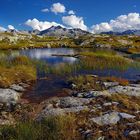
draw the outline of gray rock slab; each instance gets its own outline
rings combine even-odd
[[[22,94],[15,91],[16,90],[8,89],[0,89],[0,102],[4,103],[17,102],[19,99],[21,95]]]
[[[135,85],[131,86],[118,86],[110,88],[108,91],[110,94],[116,94],[116,93],[129,95],[130,96],[138,96],[139,98],[140,94],[140,87],[137,85],[133,86]]]

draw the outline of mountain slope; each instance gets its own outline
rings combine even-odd
[[[120,32],[112,32],[114,31],[106,32],[102,32],[101,34],[115,35],[136,35],[140,36],[140,30],[126,30],[128,31]]]
[[[80,29],[76,28],[77,29],[70,29],[64,28],[60,26],[53,26],[48,29],[44,30],[39,33],[39,35],[43,35],[54,36],[63,36],[72,37],[85,35],[90,34],[92,34],[86,31],[84,31]]]

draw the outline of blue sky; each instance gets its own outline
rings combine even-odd
[[[123,15],[127,15],[130,13],[135,13],[139,14],[140,12],[140,1],[138,0],[1,0],[0,7],[0,26],[3,27],[7,28],[8,25],[13,25],[15,28],[20,29],[30,29],[25,23],[27,20],[36,18],[39,21],[55,22],[66,26],[69,26],[74,27],[67,23],[67,21],[64,22],[62,19],[64,17],[71,16],[68,14],[69,10],[73,10],[75,12],[74,16],[78,18],[82,18],[80,21],[82,20],[87,27],[88,28],[92,27],[94,25],[99,24],[103,22],[108,22],[112,19],[116,19],[118,16]],[[54,3],[58,3],[62,4],[65,8],[65,11],[57,12],[59,13],[52,12],[51,8]],[[40,10],[48,8],[49,12],[43,12]]]

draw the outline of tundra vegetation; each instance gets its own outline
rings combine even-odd
[[[140,50],[140,41],[139,36],[130,35],[126,36],[105,35],[89,35],[81,36],[74,38],[49,36],[40,36],[28,34],[23,34],[13,35],[13,33],[7,33],[9,32],[5,33],[0,33],[0,49],[19,49],[38,48],[44,48],[48,47],[55,48],[59,47],[78,48],[97,48],[109,48],[125,52],[134,54],[139,52]]]
[[[69,64],[63,63],[58,66],[53,67],[49,66],[46,71],[48,73],[61,74],[59,75],[70,74],[77,74],[81,72],[82,71],[86,71],[93,70],[91,71],[98,70],[117,70],[124,71],[128,69],[129,67],[138,68],[136,69],[140,68],[140,66],[139,62],[136,62],[122,56],[117,54],[118,53],[107,51],[103,51],[99,50],[101,51],[89,52],[83,52],[73,55],[79,60],[73,64]]]
[[[25,56],[20,56],[13,58],[9,59],[8,57],[1,58],[0,63],[0,87],[6,88],[13,84],[17,84],[22,82],[24,83],[28,83],[33,81],[36,80],[36,68],[34,62],[30,60],[30,59]]]
[[[65,101],[65,97],[44,101],[40,103],[30,103],[25,99],[21,99],[21,102],[12,105],[8,104],[0,105],[0,121],[11,117],[14,121],[13,125],[11,123],[0,125],[0,139],[3,140],[75,140],[99,140],[110,139],[114,140],[119,139],[139,139],[140,129],[140,96],[128,95],[128,92],[133,94],[133,92],[138,93],[140,90],[139,84],[136,85],[127,79],[113,76],[105,76],[99,77],[98,75],[84,74],[81,72],[85,72],[99,70],[115,70],[124,71],[130,68],[140,69],[140,62],[130,58],[129,55],[139,55],[140,51],[140,37],[136,36],[124,36],[102,35],[92,35],[82,36],[75,38],[54,37],[46,36],[40,36],[25,34],[19,34],[15,36],[11,33],[0,33],[0,48],[1,52],[0,59],[0,88],[5,89],[14,84],[25,83],[30,85],[33,82],[37,81],[38,70],[48,75],[45,80],[48,80],[50,75],[57,75],[64,77],[68,86],[68,92],[67,96],[71,96]],[[50,65],[49,63],[31,59],[26,56],[16,56],[14,57],[10,55],[10,51],[17,49],[44,48],[49,48],[55,48],[59,47],[76,48],[100,48],[101,50],[79,52],[73,55],[77,60],[74,64],[62,63],[58,65]],[[116,121],[118,119],[116,124],[109,123],[112,118]],[[119,92],[116,87],[120,87],[124,94],[120,93]],[[107,114],[104,119],[100,121],[99,116],[105,117],[103,116]],[[124,113],[124,118],[120,115],[120,111]],[[43,119],[39,120],[39,115],[43,115]],[[116,112],[112,114],[117,114],[110,117],[111,112]],[[97,124],[95,120],[96,118],[101,125]],[[48,117],[49,113],[54,115]],[[60,115],[56,115],[55,113],[60,113]],[[103,48],[107,51],[101,49]]]

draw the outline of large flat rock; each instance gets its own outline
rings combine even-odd
[[[14,84],[10,86],[10,89],[12,89],[18,92],[22,92],[26,90],[22,87],[22,86]]]
[[[0,102],[2,103],[6,103],[17,102],[19,99],[21,95],[21,94],[15,91],[16,90],[8,89],[0,89]]]
[[[125,94],[131,96],[136,96],[140,97],[140,85],[131,85],[129,86],[119,86],[111,87],[108,91],[109,93],[114,94],[118,93],[121,94]]]
[[[130,114],[124,113],[122,113],[114,111],[114,112],[107,113],[101,116],[97,117],[91,119],[91,121],[97,124],[102,126],[103,125],[109,125],[114,124],[114,125],[118,123],[121,119],[134,119],[135,117],[135,116]]]
[[[60,101],[60,107],[62,108],[66,108],[75,107],[82,106],[89,103],[91,101],[87,99],[78,98],[70,97],[63,97],[65,98],[61,98]]]
[[[58,98],[55,102],[59,105],[57,107],[53,107],[55,106],[51,104],[53,103],[48,103],[44,109],[38,114],[37,119],[38,120],[40,120],[47,117],[54,116],[59,116],[69,113],[77,113],[81,111],[83,111],[88,109],[88,106],[87,105],[91,102],[89,101],[91,100],[82,98],[68,97],[63,97],[59,99]]]

